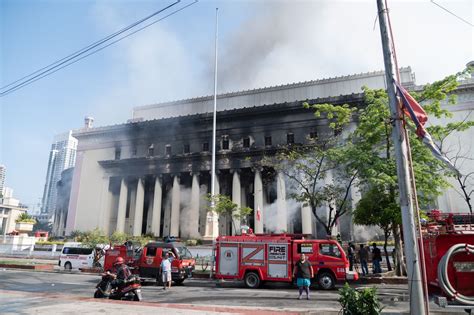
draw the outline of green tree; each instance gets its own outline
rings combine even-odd
[[[238,205],[232,202],[232,201],[228,196],[220,194],[216,194],[213,199],[211,195],[208,195],[208,202],[214,200],[214,208],[209,206],[208,209],[210,211],[214,211],[219,217],[219,223],[221,220],[229,220],[232,222],[232,226],[236,235],[239,231],[235,225],[234,219],[240,221],[244,219],[249,215],[250,215],[253,210],[248,207],[238,207]]]
[[[383,190],[378,187],[373,187],[365,193],[364,193],[356,208],[353,213],[353,217],[354,223],[362,225],[371,225],[380,227],[384,234],[384,251],[388,270],[391,271],[392,269],[387,248],[388,240],[391,235],[393,228],[393,224],[401,224],[401,214],[398,206],[394,200],[390,196],[389,192]],[[375,199],[378,202],[374,202]]]
[[[336,120],[331,123],[331,135],[325,135],[310,140],[309,145],[301,146],[292,146],[282,150],[273,157],[267,157],[262,160],[264,166],[272,167],[281,172],[290,180],[290,197],[310,206],[313,214],[325,231],[326,235],[332,235],[332,231],[339,218],[351,210],[349,202],[351,189],[355,184],[357,172],[349,158],[352,147],[341,146],[341,127],[344,120],[342,113],[349,109],[344,108],[332,117]],[[327,213],[317,210],[321,207],[327,207]],[[333,133],[337,134],[337,137],[332,137]]]
[[[40,231],[44,231],[51,232],[53,227],[51,222],[41,222],[37,221],[34,225],[33,228],[33,232]]]
[[[30,223],[35,224],[37,223],[36,219],[35,219],[30,215],[28,213],[24,212],[19,215],[15,221],[17,223],[21,223],[19,222],[26,223]]]
[[[398,185],[397,174],[392,137],[393,122],[390,116],[387,93],[383,90],[374,90],[364,87],[364,106],[356,112],[349,113],[355,116],[349,119],[345,118],[346,123],[352,119],[357,119],[357,126],[348,138],[346,145],[352,147],[352,155],[353,165],[358,171],[358,177],[362,190],[369,191],[374,187],[388,195],[389,200],[398,205]],[[452,172],[448,170],[444,164],[435,158],[426,146],[419,141],[414,133],[410,131],[409,136],[411,148],[413,169],[417,188],[418,198],[422,206],[431,204],[435,198],[448,186],[445,176],[452,176]],[[460,73],[425,86],[423,90],[418,93],[411,93],[418,101],[423,102],[423,106],[428,114],[437,117],[450,117],[450,112],[446,109],[441,107],[441,103],[446,100],[451,104],[455,103],[456,98],[453,92],[457,86],[457,78],[464,73]],[[400,224],[393,216],[392,231],[395,242],[395,248],[397,255],[397,275],[404,270],[401,247]],[[445,126],[433,126],[426,128],[435,138],[451,130],[461,131],[466,129],[466,124],[449,124]],[[328,117],[334,117],[335,109],[322,104],[323,106],[315,105],[311,107],[317,111],[322,108],[322,113]],[[406,118],[406,124],[410,130],[414,130],[413,122]],[[334,106],[338,112],[348,107]],[[392,211],[392,207],[388,207],[386,211]]]

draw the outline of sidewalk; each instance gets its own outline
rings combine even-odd
[[[67,315],[76,314],[87,315],[98,314],[129,315],[132,310],[134,314],[142,315],[158,313],[159,314],[167,313],[180,315],[227,314],[261,315],[282,314],[296,315],[299,314],[332,315],[340,314],[340,310],[323,308],[315,304],[313,309],[283,308],[263,307],[259,308],[239,306],[224,306],[180,304],[102,300],[81,297],[64,294],[40,293],[24,292],[4,290],[0,290],[0,312],[2,315],[25,314],[47,315],[52,314]],[[388,308],[381,313],[385,315],[395,315],[408,314],[407,310],[401,309]],[[435,310],[431,309],[430,315],[441,315],[466,314],[462,311],[456,312],[451,311]]]

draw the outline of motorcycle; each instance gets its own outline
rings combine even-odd
[[[94,294],[94,298],[105,298],[117,300],[121,300],[142,301],[141,287],[140,280],[137,276],[133,275],[124,281],[124,283],[114,288],[111,283],[116,279],[116,275],[108,272],[102,274],[101,280],[96,286],[96,290]]]

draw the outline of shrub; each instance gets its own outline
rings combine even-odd
[[[341,311],[343,315],[376,315],[380,314],[383,308],[378,300],[376,292],[376,288],[364,288],[359,290],[352,288],[346,283],[339,291],[340,296],[339,301],[342,307]]]
[[[20,214],[18,218],[14,221],[17,223],[29,223],[36,224],[36,221],[32,216],[28,215],[25,211],[25,213]]]

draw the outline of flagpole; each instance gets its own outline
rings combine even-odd
[[[212,151],[211,174],[211,216],[212,234],[210,235],[214,243],[215,240],[214,237],[216,235],[216,231],[214,231],[215,226],[214,221],[215,223],[215,192],[216,170],[216,122],[217,100],[217,70],[218,62],[217,64],[218,52],[218,8],[216,8],[215,33],[215,58],[214,81],[214,95],[213,118],[212,143]],[[213,272],[215,256],[214,249],[212,251],[212,264],[210,272],[210,278],[214,277],[213,276]]]
[[[429,301],[427,281],[426,270],[426,266],[424,254],[424,246],[422,237],[422,233],[420,219],[420,210],[418,201],[415,177],[413,166],[413,162],[412,158],[410,140],[408,130],[404,127],[404,135],[406,139],[407,155],[411,181],[411,186],[413,193],[413,198],[416,220],[415,224],[418,231],[419,244],[420,248],[421,270],[422,274],[423,288],[425,307],[426,314],[429,314]],[[388,10],[388,5],[387,0],[384,0],[387,11],[386,15],[387,17],[388,27],[390,34],[390,40],[392,48],[394,64],[395,64],[395,71],[398,84],[400,85],[402,84],[401,79],[397,57],[393,32],[391,25],[390,14]]]
[[[404,237],[410,299],[410,314],[417,314],[421,315],[426,313],[421,275],[419,246],[416,237],[412,193],[407,158],[406,138],[403,131],[403,127],[401,119],[401,113],[397,101],[394,84],[392,60],[386,22],[386,9],[382,0],[377,0],[378,13],[385,68],[387,87],[391,116],[393,123],[393,130],[392,134],[395,151],[399,189],[400,204],[404,231]]]

